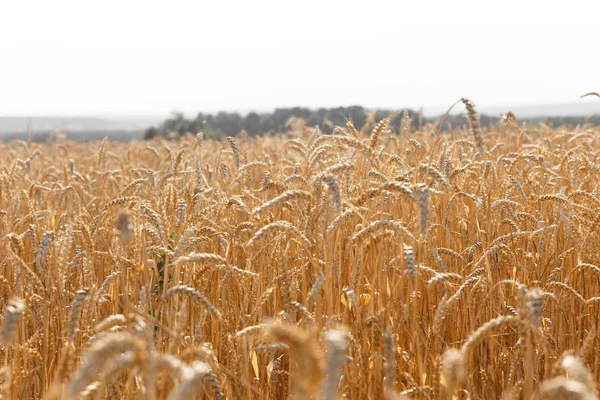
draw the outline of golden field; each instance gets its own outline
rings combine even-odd
[[[494,127],[481,129],[472,103],[466,100],[469,126],[444,130],[429,124],[413,130],[406,114],[400,127],[370,120],[365,127],[343,126],[327,136],[299,121],[290,121],[289,132],[260,137],[244,135],[217,142],[193,134],[171,141],[78,143],[58,136],[46,145],[16,141],[0,145],[0,296],[3,316],[0,332],[0,391],[2,399],[411,399],[597,399],[596,385],[600,378],[600,342],[597,335],[600,300],[600,127],[521,126],[512,113]]]

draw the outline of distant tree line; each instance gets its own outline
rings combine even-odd
[[[352,121],[357,128],[361,127],[371,118],[378,121],[392,114],[391,110],[370,110],[360,106],[321,108],[315,110],[303,107],[279,108],[269,113],[261,113],[251,112],[245,115],[233,112],[220,112],[216,114],[199,113],[194,119],[185,118],[182,113],[175,113],[158,127],[151,127],[145,131],[144,138],[149,139],[156,137],[174,137],[190,133],[203,132],[206,137],[221,138],[228,136],[235,136],[243,130],[250,136],[286,131],[289,123],[295,119],[301,119],[305,121],[306,126],[318,126],[325,133],[331,133],[335,126],[344,126],[348,120]],[[543,118],[544,123],[555,126],[563,122],[573,125],[585,123],[587,118],[581,117],[566,117],[564,118]],[[407,110],[415,128],[420,124],[433,123],[440,120],[442,116],[430,117],[424,117],[414,110]],[[448,115],[446,122],[455,126],[464,126],[467,122],[463,115]],[[495,116],[481,115],[480,120],[483,127],[496,123],[500,118]],[[399,111],[392,121],[392,125],[399,126],[403,113]],[[586,121],[595,125],[600,125],[600,117],[592,117]],[[536,119],[519,119],[519,122],[539,123],[542,119]]]

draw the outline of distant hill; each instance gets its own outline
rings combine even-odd
[[[583,101],[558,104],[534,105],[529,105],[515,106],[511,108],[501,107],[482,107],[480,112],[490,115],[498,115],[503,114],[509,110],[513,112],[518,118],[561,117],[572,117],[581,116],[585,117],[594,114],[600,114],[600,101]]]
[[[68,132],[69,138],[73,140],[100,140],[105,136],[114,141],[127,141],[141,139],[139,132],[143,132],[150,127],[161,122],[164,118],[158,117],[122,117],[116,118],[94,117],[64,117],[60,116],[40,117],[0,116],[0,140],[25,139],[28,134],[29,127],[31,127],[33,141],[44,141],[48,138],[50,133],[58,129]]]
[[[549,117],[586,117],[595,114],[600,114],[600,100],[595,98],[589,98],[571,102],[549,104],[521,105],[479,106],[476,105],[479,113],[496,117],[504,114],[508,111],[512,111],[518,119],[531,119]],[[445,107],[424,107],[424,112],[426,116],[442,115],[446,112],[449,106]],[[457,104],[450,113],[455,115],[464,113],[464,108]]]
[[[30,125],[33,132],[44,132],[66,127],[71,131],[85,132],[88,131],[132,131],[143,130],[162,121],[162,117],[123,117],[119,118],[89,117],[74,117],[64,116],[36,117],[8,116],[0,116],[0,134],[5,134],[26,133]]]

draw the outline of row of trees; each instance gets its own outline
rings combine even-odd
[[[306,126],[319,126],[323,132],[330,133],[335,126],[344,126],[347,120],[351,119],[356,127],[362,127],[370,116],[377,122],[394,112],[386,109],[373,111],[360,106],[345,107],[311,109],[302,107],[286,108],[279,108],[270,113],[261,113],[251,112],[245,115],[229,112],[220,112],[215,115],[200,113],[193,119],[186,119],[182,113],[175,113],[158,127],[152,127],[146,130],[144,138],[149,139],[158,136],[173,136],[182,135],[188,132],[194,133],[203,132],[207,137],[220,138],[228,136],[233,136],[244,130],[251,136],[286,130],[286,124],[295,119],[304,119]],[[434,118],[421,116],[413,110],[408,110],[413,126],[434,122],[440,120],[440,115]],[[545,119],[546,123],[553,125],[564,122],[574,125],[586,122],[584,117],[569,117],[567,118],[553,118]],[[461,115],[449,115],[446,121],[454,126],[461,126],[466,124],[466,119]],[[480,115],[481,125],[486,126],[497,122],[499,117],[484,115]],[[400,111],[393,120],[392,125],[399,126],[402,115]],[[600,124],[600,117],[595,117],[587,121],[596,124]],[[539,118],[519,121],[536,123],[542,121]]]
[[[287,108],[279,108],[271,113],[261,113],[251,112],[243,116],[238,113],[226,112],[220,112],[215,115],[200,113],[193,119],[186,119],[182,113],[175,113],[160,126],[151,128],[146,131],[146,138],[172,133],[183,134],[187,132],[204,132],[206,136],[216,138],[235,135],[244,129],[250,136],[266,133],[285,130],[288,122],[295,118],[304,120],[307,126],[319,126],[323,131],[328,133],[337,125],[344,125],[349,117],[357,127],[363,126],[369,115],[369,110],[359,106],[341,107],[328,109],[322,108],[315,110],[301,107]],[[378,119],[388,116],[391,112],[383,111],[377,111],[374,117]],[[397,116],[395,122],[399,122],[401,116]],[[411,117],[415,115],[414,111],[410,111]]]

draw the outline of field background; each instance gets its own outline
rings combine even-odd
[[[510,114],[483,129],[472,103],[464,99],[469,125],[440,130],[439,124],[424,122],[416,128],[409,113],[366,121],[364,125],[342,124],[327,135],[300,119],[290,121],[285,132],[252,137],[245,133],[215,141],[193,131],[172,140],[75,142],[57,134],[48,144],[13,140],[1,145],[0,174],[1,299],[4,312],[0,333],[2,398],[247,399],[335,399],[459,398],[463,399],[598,398],[595,386],[600,378],[600,346],[597,330],[600,301],[600,196],[598,192],[600,129],[592,125],[526,125]]]

